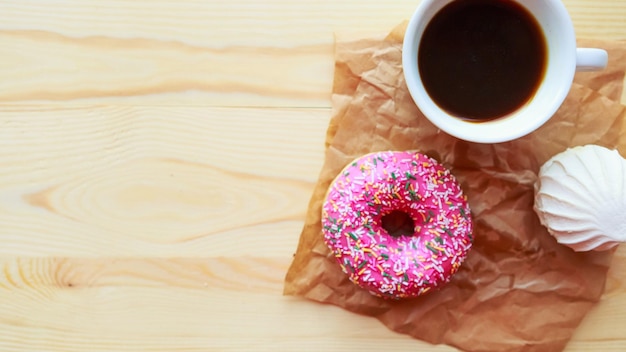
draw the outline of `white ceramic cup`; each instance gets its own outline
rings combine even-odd
[[[513,140],[533,132],[551,118],[564,101],[571,87],[576,71],[598,70],[607,66],[608,53],[602,49],[577,48],[574,29],[568,12],[561,0],[515,0],[529,11],[539,23],[545,37],[547,49],[547,64],[544,77],[533,98],[523,106],[508,115],[492,120],[481,122],[466,120],[451,115],[437,105],[428,95],[420,78],[418,66],[418,52],[422,35],[430,20],[445,6],[453,1],[465,1],[463,0],[422,0],[409,22],[405,35],[402,55],[404,75],[411,96],[422,113],[435,125],[448,134],[467,141],[482,143],[497,143]]]

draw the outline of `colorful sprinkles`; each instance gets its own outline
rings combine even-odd
[[[378,296],[388,298],[405,298],[419,296],[448,281],[459,268],[472,244],[471,234],[473,227],[467,200],[454,176],[445,168],[434,160],[422,154],[413,152],[379,152],[365,155],[346,167],[335,180],[329,189],[322,211],[322,225],[325,241],[352,282]],[[391,237],[382,226],[382,218],[393,211],[405,211],[415,222],[415,233],[411,236]]]

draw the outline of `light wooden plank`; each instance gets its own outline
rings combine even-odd
[[[332,0],[296,2],[243,0],[227,1],[133,1],[57,1],[53,3],[32,0],[18,2],[0,1],[0,55],[3,59],[0,68],[0,102],[20,103],[74,101],[83,103],[212,105],[217,106],[275,106],[328,107],[333,71],[332,45],[335,34],[358,37],[383,35],[410,16],[419,2],[412,0],[388,2],[336,1]],[[572,14],[578,35],[583,38],[626,39],[626,1],[597,2],[569,0],[564,2]]]
[[[376,351],[385,346],[394,350],[419,348],[423,351],[455,351],[447,346],[430,346],[385,329],[377,320],[348,313],[336,307],[281,296],[282,280],[288,261],[263,258],[234,259],[222,258],[188,259],[46,259],[0,260],[0,328],[3,332],[0,342],[0,351],[179,351],[282,351],[295,350],[314,351],[329,349],[335,351],[352,351],[355,347],[367,351]]]
[[[331,42],[335,31],[344,31],[382,34],[410,15],[420,0],[401,0],[387,3],[368,1],[344,1],[324,0],[291,2],[279,0],[258,1],[254,0],[210,1],[186,0],[174,2],[162,0],[153,1],[143,0],[129,2],[122,0],[96,0],[92,1],[68,0],[58,1],[53,4],[34,0],[26,0],[18,2],[0,1],[0,12],[3,19],[3,28],[14,28],[20,30],[38,30],[57,33],[71,37],[90,37],[107,36],[126,39],[143,38],[159,38],[164,41],[182,42],[192,45],[218,48],[267,46],[274,47],[291,47],[306,44],[327,44]]]
[[[197,107],[78,107],[66,109],[42,106],[33,108],[3,108],[0,113],[0,255],[43,256],[81,256],[104,255],[116,256],[239,255],[254,253],[263,248],[262,256],[294,250],[311,193],[323,160],[323,136],[328,123],[329,111],[304,109],[213,109]]]
[[[302,46],[284,49],[256,46],[218,49],[188,45],[180,42],[166,41],[154,37],[131,39],[102,36],[75,38],[45,31],[0,31],[0,57],[4,58],[0,72],[0,102],[30,103],[65,101],[76,101],[82,104],[98,103],[168,105],[178,104],[224,106],[287,106],[328,107],[333,72],[332,45]]]

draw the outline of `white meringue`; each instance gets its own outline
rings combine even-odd
[[[620,243],[626,241],[626,161],[617,151],[594,145],[589,145],[582,147],[574,147],[554,156],[541,167],[535,187],[535,200],[534,209],[542,223],[559,243],[569,246],[576,251],[603,250],[611,249]]]

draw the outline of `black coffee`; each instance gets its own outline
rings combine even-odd
[[[544,75],[547,59],[547,45],[540,26],[534,18],[525,8],[511,0],[456,0],[446,6],[436,14],[426,28],[419,46],[418,59],[418,68],[426,91],[439,107],[460,118],[478,122],[490,120],[504,116],[518,109],[533,97]]]

